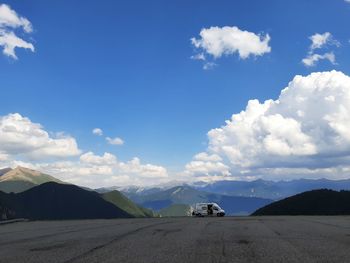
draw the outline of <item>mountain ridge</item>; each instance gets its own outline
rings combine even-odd
[[[267,215],[350,215],[350,191],[336,191],[328,189],[318,189],[316,190],[308,191],[274,202],[256,210],[252,215],[254,216]]]
[[[133,216],[111,203],[106,201],[97,193],[92,191],[88,191],[74,185],[60,184],[53,182],[47,182],[20,193],[6,193],[0,192],[0,213],[1,219],[25,218],[32,220],[51,220],[74,219],[92,219],[124,218]]]
[[[144,207],[159,211],[175,204],[192,205],[201,202],[216,202],[225,210],[227,215],[248,215],[260,207],[272,202],[274,200],[251,197],[229,196],[206,192],[197,190],[187,185],[184,186],[179,186],[154,193],[143,195],[129,195],[125,193],[132,201]]]
[[[12,192],[17,193],[25,191],[30,189],[38,185],[48,182],[54,182],[64,184],[66,183],[54,177],[44,173],[24,167],[18,166],[14,169],[8,168],[3,169],[0,171],[6,171],[0,177],[0,191],[8,193]]]

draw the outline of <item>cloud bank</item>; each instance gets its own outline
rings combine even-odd
[[[135,157],[128,161],[120,161],[114,154],[106,152],[101,155],[96,154],[90,151],[83,153],[79,148],[76,139],[63,133],[57,133],[47,132],[41,124],[32,122],[29,118],[23,116],[18,113],[0,116],[0,168],[7,167],[15,167],[19,165],[38,170],[52,175],[62,180],[79,185],[91,187],[96,187],[116,185],[147,185],[164,182],[169,179],[167,171],[164,167],[156,165],[142,163],[140,159]]]
[[[34,123],[28,118],[24,117],[17,113],[0,117],[0,151],[5,154],[12,155],[20,155],[30,159],[43,160],[49,158],[62,158],[80,155],[81,151],[78,147],[76,140],[73,137],[60,133],[53,136],[46,132],[40,124]]]
[[[206,156],[215,156],[215,158],[200,160],[206,164],[201,165],[201,175],[212,175],[224,177],[237,176],[241,178],[257,178],[262,176],[272,179],[287,179],[300,176],[310,176],[341,177],[348,172],[350,163],[350,77],[339,71],[313,73],[307,76],[296,76],[281,93],[277,100],[268,100],[262,103],[257,100],[251,100],[244,111],[233,115],[222,127],[213,129],[208,132],[209,145]],[[198,164],[198,156],[195,156],[193,161],[186,166],[186,173],[196,175],[196,164]]]

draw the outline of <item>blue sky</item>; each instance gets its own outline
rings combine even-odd
[[[222,126],[231,115],[245,110],[248,100],[257,99],[262,102],[268,99],[277,99],[282,89],[297,75],[307,75],[313,72],[337,70],[350,75],[350,32],[348,28],[350,21],[350,5],[343,0],[305,1],[261,1],[257,0],[225,1],[111,1],[3,1],[20,15],[27,18],[33,26],[33,32],[28,35],[18,30],[18,35],[35,45],[35,53],[20,48],[16,49],[17,60],[5,55],[0,56],[1,98],[0,116],[4,116],[10,113],[18,113],[43,126],[46,131],[55,132],[62,131],[75,138],[82,152],[91,151],[99,155],[108,152],[125,161],[137,156],[145,163],[151,163],[163,166],[170,172],[181,172],[194,155],[207,149],[207,132],[214,128]],[[260,35],[269,34],[271,51],[261,56],[251,56],[246,59],[240,58],[237,53],[214,59],[208,54],[209,59],[217,64],[213,69],[204,70],[202,62],[189,58],[199,52],[191,43],[191,37],[199,38],[200,29],[213,27],[235,27]],[[324,59],[312,67],[306,67],[301,61],[309,52],[311,34],[329,32],[342,46],[328,45],[323,53],[331,50],[336,55],[336,65]],[[109,145],[102,136],[94,136],[90,130],[97,127],[101,128],[105,136],[122,138],[125,142],[122,146]]]

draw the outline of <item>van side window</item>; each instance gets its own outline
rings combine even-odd
[[[203,205],[202,210],[207,210],[207,208],[208,207],[204,206]]]

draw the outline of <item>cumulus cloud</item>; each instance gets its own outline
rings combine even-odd
[[[123,162],[119,163],[119,167],[118,167],[122,175],[123,174],[127,174],[144,178],[167,178],[168,176],[167,171],[164,167],[150,164],[141,164],[141,162],[139,158],[136,157],[131,160],[127,162],[123,163]]]
[[[112,154],[108,153],[104,153],[104,155],[102,156],[95,155],[94,153],[90,151],[80,156],[80,161],[83,163],[91,164],[96,165],[113,165],[117,164],[117,157]]]
[[[318,61],[323,60],[327,60],[334,65],[336,64],[336,60],[335,56],[333,52],[329,52],[331,53],[326,53],[322,55],[318,54],[311,54],[307,56],[307,57],[302,60],[302,62],[304,65],[309,67],[314,66],[316,65]]]
[[[161,166],[152,164],[142,163],[140,159],[136,157],[126,162],[120,161],[116,156],[111,153],[106,152],[101,155],[96,154],[91,151],[86,152],[82,154],[75,139],[62,133],[57,133],[53,135],[45,130],[41,124],[35,123],[28,118],[16,113],[0,116],[0,167],[11,167],[22,166],[41,171],[54,176],[64,181],[84,186],[92,187],[111,186],[111,185],[124,186],[133,184],[138,185],[151,185],[159,183],[164,183],[168,178],[167,170]]]
[[[3,53],[7,56],[17,59],[17,57],[15,52],[15,48],[21,48],[28,49],[34,52],[34,47],[31,43],[27,42],[21,38],[19,38],[13,31],[17,29],[22,29],[26,33],[32,33],[32,26],[29,20],[19,15],[6,4],[0,4],[0,44],[3,48]]]
[[[185,166],[185,171],[181,176],[187,176],[188,180],[194,181],[198,180],[208,182],[215,180],[223,180],[230,176],[231,176],[230,167],[222,162],[222,158],[216,154],[209,154],[205,152],[201,152],[193,157],[193,160]]]
[[[29,158],[34,159],[59,158],[75,156],[80,154],[80,151],[74,138],[63,134],[59,133],[54,136],[50,136],[48,132],[44,130],[40,124],[34,123],[28,118],[24,117],[17,113],[0,116],[0,152],[10,155],[22,155]]]
[[[121,138],[117,137],[114,138],[106,137],[107,142],[112,145],[123,145],[124,143],[124,142]]]
[[[103,133],[102,129],[98,128],[94,128],[92,131],[93,134],[98,136],[102,136],[103,134]]]
[[[269,45],[270,37],[268,34],[264,35],[258,35],[254,33],[247,31],[241,30],[237,27],[223,26],[225,27],[215,27],[205,28],[200,31],[200,39],[192,38],[191,41],[195,48],[200,49],[207,54],[211,55],[215,58],[219,58],[224,55],[231,55],[237,52],[241,59],[245,59],[251,56],[260,56],[271,51],[271,47]]]
[[[186,172],[193,171],[198,163],[192,163],[200,160],[204,163],[200,165],[203,174],[211,174],[204,171],[205,162],[220,162],[228,166],[228,170],[223,169],[223,175],[229,172],[235,176],[254,178],[261,176],[283,179],[284,174],[287,178],[295,171],[295,176],[309,174],[316,177],[322,174],[326,176],[331,176],[329,171],[338,170],[336,174],[340,177],[341,171],[345,171],[350,164],[350,77],[339,71],[313,73],[307,76],[296,76],[281,93],[277,100],[268,100],[262,103],[257,100],[251,100],[244,111],[233,115],[222,127],[210,130],[208,134],[209,143],[206,155],[201,154],[194,157],[194,161],[190,162],[186,167]],[[215,159],[208,160],[208,156],[215,156]],[[318,175],[311,171],[319,170]],[[221,174],[215,172],[216,176]]]

